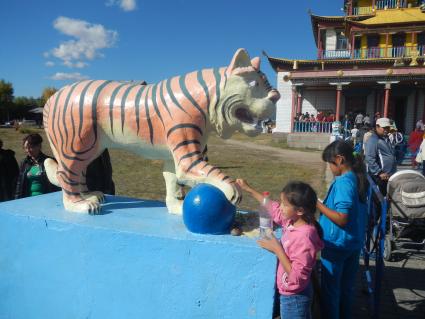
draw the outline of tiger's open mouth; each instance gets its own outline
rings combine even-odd
[[[239,107],[235,112],[235,117],[240,121],[243,123],[250,124],[248,125],[256,126],[260,125],[261,127],[261,123],[263,119],[259,118],[253,116],[251,112],[249,112],[246,108],[242,107]]]

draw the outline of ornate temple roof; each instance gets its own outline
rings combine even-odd
[[[320,22],[329,23],[340,23],[342,27],[344,25],[346,21],[361,21],[370,17],[373,17],[373,14],[369,15],[355,16],[346,17],[348,16],[321,16],[310,13],[311,22],[313,31],[314,38],[317,45],[317,35],[318,25]]]

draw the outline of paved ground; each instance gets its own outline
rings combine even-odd
[[[395,261],[385,263],[380,298],[380,310],[378,314],[380,319],[394,319],[398,318],[415,319],[425,319],[425,252],[395,253]],[[242,141],[228,140],[225,142],[231,144],[236,147],[240,147],[266,150],[272,156],[278,157],[286,161],[323,169],[323,164],[320,152],[308,152],[275,148]],[[366,290],[363,278],[365,268],[361,259],[361,268],[358,274],[358,281],[356,300],[352,318],[372,318],[372,310],[369,304],[369,298]],[[328,183],[333,176],[327,171],[326,178]],[[371,271],[373,274],[375,270],[373,260],[371,263]]]
[[[425,252],[413,252],[410,253],[397,254],[397,261],[389,262],[385,262],[380,298],[381,300],[380,305],[379,318],[386,319],[406,318],[413,319],[425,319]],[[358,287],[353,318],[371,318],[372,309],[368,306],[369,300],[367,293],[365,293],[364,277],[364,268],[363,265],[358,275]],[[374,271],[373,265],[371,270]]]

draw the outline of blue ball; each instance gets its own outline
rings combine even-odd
[[[189,191],[184,200],[183,205],[183,221],[189,231],[201,234],[228,234],[232,227],[235,218],[236,208],[233,204],[229,202],[222,191],[216,187],[209,184],[198,184]]]

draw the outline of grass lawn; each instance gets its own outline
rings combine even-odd
[[[304,181],[311,184],[316,190],[319,196],[324,196],[324,169],[318,170],[302,163],[302,159],[297,163],[287,163],[260,150],[246,149],[224,144],[218,137],[212,136],[208,142],[208,155],[210,163],[219,167],[228,175],[234,178],[239,177],[248,180],[251,185],[261,190],[271,191],[271,197],[278,200],[280,191],[286,181],[295,179]],[[165,185],[162,175],[162,161],[146,160],[131,153],[115,149],[110,151],[113,170],[113,179],[116,185],[117,195],[149,199],[164,200],[165,196]],[[18,162],[25,156],[22,147],[22,138],[26,135],[11,128],[0,128],[0,137],[4,143],[4,148],[15,150]],[[263,134],[255,138],[250,138],[237,133],[234,138],[240,141],[253,142],[262,145],[268,145],[282,148],[285,144],[273,142],[270,134]],[[258,204],[248,196],[244,196],[240,209],[257,210]],[[47,155],[52,155],[48,142],[42,129],[33,129],[34,132],[39,132],[44,137],[43,150]]]

